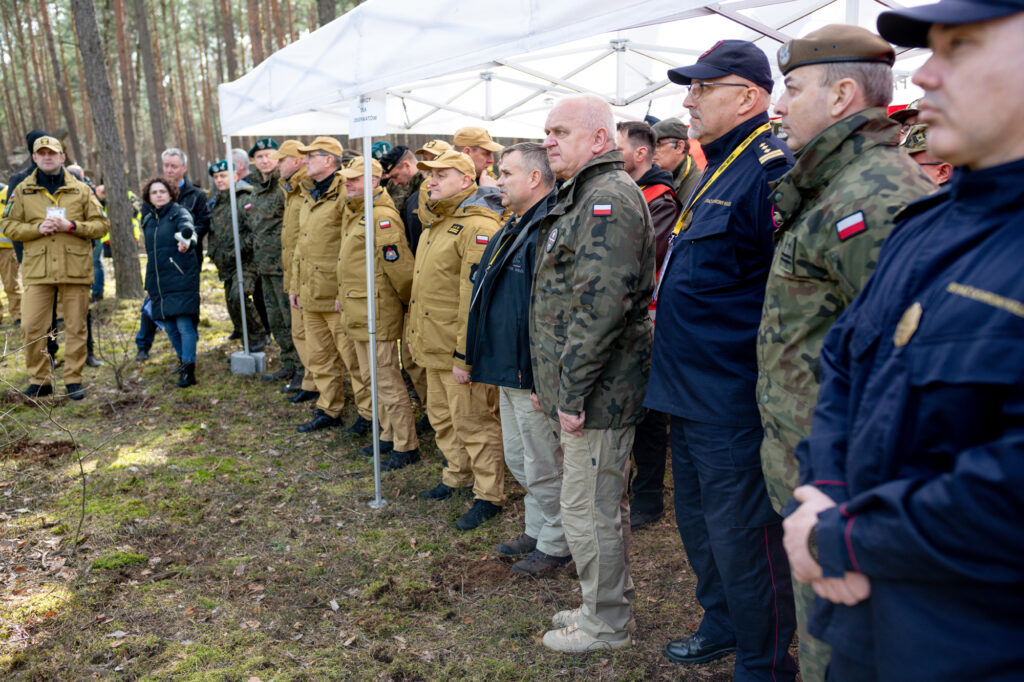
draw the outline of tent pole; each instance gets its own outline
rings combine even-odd
[[[374,192],[372,181],[371,136],[363,136],[362,141],[362,151],[364,170],[363,180],[365,249],[369,348],[368,356],[370,365],[374,478],[375,498],[369,505],[376,510],[383,507],[388,503],[382,497],[379,428],[378,382],[376,344],[375,252],[375,235],[373,219],[373,208]]]
[[[229,165],[229,191],[231,208],[234,248],[236,264],[236,274],[238,283],[241,317],[244,354],[249,355],[249,344],[245,304],[245,297],[240,245],[236,195],[234,162],[232,156],[230,144],[230,136],[225,136],[226,159]]]

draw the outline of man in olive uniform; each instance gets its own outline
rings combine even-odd
[[[86,396],[81,381],[87,354],[87,317],[93,273],[91,240],[102,238],[109,229],[109,222],[90,187],[65,170],[62,144],[55,138],[43,135],[34,142],[32,154],[37,169],[21,182],[7,202],[0,226],[5,237],[23,243],[23,277],[26,288],[22,303],[22,314],[26,364],[31,376],[25,395],[34,398],[52,394],[51,367],[45,351],[45,339],[50,329],[55,301],[59,294],[63,306],[66,334],[64,381],[70,398],[78,401]]]
[[[305,156],[298,151],[301,144],[298,140],[291,139],[284,141],[273,154],[278,161],[279,184],[285,196],[285,203],[282,218],[281,243],[282,285],[286,295],[298,294],[298,287],[293,287],[291,277],[293,257],[299,234],[299,218],[303,202],[302,183],[306,178]],[[291,380],[282,390],[286,393],[295,393],[287,401],[297,403],[316,399],[318,395],[312,373],[307,371],[308,359],[302,311],[289,306],[291,336],[300,364]]]
[[[653,155],[654,163],[673,174],[675,191],[680,202],[686,202],[700,180],[701,172],[690,153],[690,143],[687,126],[678,118],[668,118],[658,122],[652,127],[656,143]]]
[[[821,370],[819,356],[826,333],[873,274],[881,248],[900,209],[935,188],[918,166],[899,149],[899,124],[886,116],[893,89],[892,66],[895,54],[889,43],[870,31],[855,26],[829,25],[783,45],[777,59],[787,87],[774,108],[781,117],[782,138],[796,154],[797,164],[773,186],[776,249],[768,278],[758,337],[758,403],[765,432],[760,455],[768,492],[776,511],[782,514],[800,480],[794,449],[799,441],[809,435],[812,413],[818,397]],[[806,622],[815,598],[810,585],[793,581],[798,620],[801,674],[805,681],[823,681],[829,658],[829,646],[807,634]]]
[[[484,384],[471,384],[465,357],[466,329],[472,291],[483,251],[499,227],[500,195],[479,193],[472,159],[458,151],[447,151],[431,161],[420,162],[419,169],[432,172],[427,184],[430,192],[430,203],[421,216],[425,227],[417,253],[410,305],[408,332],[414,360],[427,370],[427,413],[436,434],[436,443],[447,461],[440,484],[420,496],[437,500],[450,498],[456,488],[473,486],[474,506],[455,523],[460,530],[469,530],[499,513],[504,501],[504,469],[502,439],[496,387]]]
[[[279,184],[278,160],[275,153],[279,146],[272,138],[262,138],[248,151],[259,174],[250,174],[248,179],[253,188],[249,201],[248,218],[252,231],[253,261],[261,282],[261,287],[270,326],[269,330],[280,348],[280,359],[282,366],[277,372],[263,375],[264,381],[290,380],[295,374],[300,363],[291,338],[290,305],[284,290],[282,267],[282,246],[281,235],[283,226],[284,196]]]
[[[929,154],[927,140],[927,132],[928,126],[923,124],[913,125],[903,138],[901,145],[910,156],[935,183],[940,186],[952,179],[953,165]]]
[[[630,647],[627,631],[634,591],[629,572],[629,505],[626,489],[634,428],[643,414],[642,402],[649,373],[652,325],[647,308],[653,291],[655,248],[650,216],[640,189],[624,170],[623,155],[616,150],[615,124],[609,105],[594,95],[562,99],[546,117],[544,142],[553,173],[564,182],[557,192],[557,202],[539,227],[536,270],[530,314],[530,332],[535,390],[539,406],[558,433],[563,452],[562,526],[581,581],[582,606],[555,614],[552,620],[559,627],[544,634],[543,645],[554,650],[573,652]]]
[[[215,264],[224,289],[226,306],[237,338],[241,338],[242,320],[235,253],[235,245],[230,198],[231,173],[227,161],[223,159],[209,166],[209,172],[213,180],[215,191],[210,212],[210,229],[207,241],[207,255]],[[239,239],[243,266],[243,286],[248,338],[251,351],[258,352],[263,349],[265,334],[252,299],[255,288],[255,274],[252,270],[252,234],[249,221],[251,185],[243,180],[235,184]]]
[[[376,355],[381,428],[380,437],[380,453],[391,455],[382,464],[383,471],[397,469],[419,460],[418,441],[410,399],[400,372],[397,340],[401,337],[405,305],[409,302],[414,264],[399,215],[385,188],[378,187],[382,169],[378,161],[370,159],[373,178],[373,229],[375,262],[376,346],[372,351],[369,344],[364,191],[364,160],[359,156],[339,173],[345,180],[347,196],[342,217],[342,236],[337,268],[338,288],[337,297],[345,332],[354,344],[363,383],[370,387],[371,351]],[[373,444],[361,450],[372,457]]]

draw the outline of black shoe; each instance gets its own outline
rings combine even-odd
[[[309,422],[302,424],[297,427],[298,432],[307,433],[323,429],[336,427],[341,425],[341,420],[330,416],[321,409],[314,410],[314,418]]]
[[[663,652],[665,658],[676,663],[689,664],[695,664],[709,662],[736,651],[736,644],[714,644],[706,641],[702,635],[696,633],[688,637],[672,641],[667,644]]]
[[[507,556],[516,558],[525,556],[532,552],[536,549],[537,539],[524,533],[513,540],[501,543],[497,547],[498,552]]]
[[[430,423],[428,416],[424,415],[416,424],[416,429],[417,435],[422,436],[428,432],[433,431],[432,425]]]
[[[287,367],[283,367],[276,372],[262,375],[262,380],[267,382],[274,381],[287,380],[291,379],[295,372],[294,369]]]
[[[86,396],[86,392],[80,383],[71,383],[66,385],[66,390],[67,388],[69,398],[73,400],[83,400]]]
[[[445,500],[451,498],[455,491],[455,488],[448,486],[441,481],[434,489],[420,492],[420,497],[426,499],[430,499],[438,501]]]
[[[183,363],[180,370],[178,382],[176,382],[176,386],[180,388],[186,388],[198,383],[195,376],[195,362],[190,363]]]
[[[254,340],[250,340],[249,349],[249,353],[254,353],[263,352],[265,348],[266,343],[262,338],[258,338]]]
[[[393,452],[393,441],[386,441],[380,440],[380,450],[381,456]],[[373,444],[371,443],[370,445],[360,448],[360,453],[367,457],[373,457]]]
[[[299,390],[294,396],[286,399],[287,402],[296,404],[310,401],[318,399],[320,394],[316,391]]]
[[[85,364],[90,367],[99,367],[104,364],[102,361],[95,357],[95,355],[88,352]]]
[[[498,515],[502,511],[500,507],[488,501],[476,499],[469,511],[457,520],[455,525],[457,529],[465,531],[472,530],[479,526],[485,521]]]
[[[19,318],[14,321],[14,327],[16,328],[20,328],[21,326],[21,319]]]
[[[30,384],[23,392],[23,395],[28,398],[39,398],[51,395],[53,391],[52,385],[48,384],[38,385],[34,384]]]
[[[238,340],[244,338],[241,332],[237,330],[233,330],[227,338],[228,341]]]
[[[665,513],[664,509],[656,511],[640,511],[631,509],[630,516],[630,525],[632,532],[640,528],[654,523],[663,518]]]
[[[135,360],[139,362],[146,362],[149,358],[149,351],[141,349],[136,354]]]
[[[287,384],[281,389],[281,393],[296,393],[300,391],[304,378],[304,373],[295,372],[291,377]]]
[[[372,425],[370,421],[365,419],[361,416],[357,416],[356,420],[346,430],[347,434],[360,437],[368,435]]]
[[[410,451],[393,451],[389,457],[381,466],[381,471],[389,471],[396,470],[420,461],[420,454],[418,448]]]
[[[537,575],[564,567],[572,560],[572,556],[559,557],[547,554],[539,550],[535,549],[526,557],[518,561],[512,565],[511,570],[532,575]]]

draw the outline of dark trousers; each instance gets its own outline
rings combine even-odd
[[[136,345],[139,350],[148,352],[152,347],[155,337],[156,332],[158,328],[151,318],[144,311],[140,315],[140,327],[135,339]]]
[[[631,511],[641,513],[657,513],[663,510],[664,481],[668,451],[668,414],[648,409],[643,419],[637,424],[632,452],[635,464],[635,474],[631,482]]]
[[[673,416],[670,425],[676,520],[687,556],[698,580],[696,595],[705,612],[698,633],[713,643],[737,643],[735,680],[794,680],[797,665],[788,652],[796,624],[789,565],[782,543],[781,518],[774,512],[767,495],[760,463],[761,427],[729,427],[696,422]]]

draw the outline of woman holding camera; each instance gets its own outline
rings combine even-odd
[[[163,326],[179,359],[177,386],[183,388],[196,384],[195,367],[198,336],[197,327],[200,304],[199,286],[200,266],[195,251],[197,238],[190,213],[175,201],[178,193],[178,187],[163,178],[153,178],[143,188],[142,225],[147,256],[145,287],[151,301],[151,317]]]

